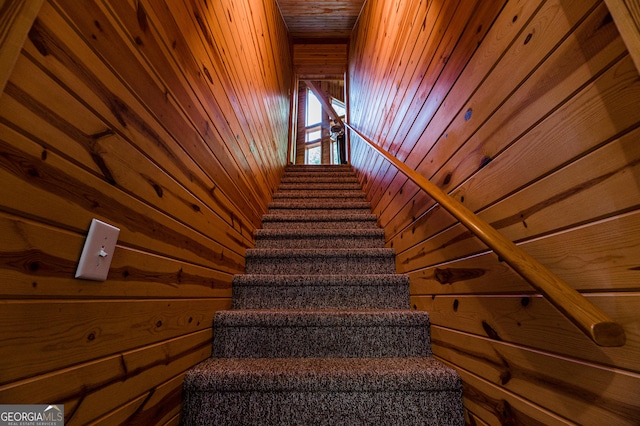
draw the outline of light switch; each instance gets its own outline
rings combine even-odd
[[[94,218],[91,223],[75,275],[76,278],[100,281],[106,280],[118,237],[120,229]]]

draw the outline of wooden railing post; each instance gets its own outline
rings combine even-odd
[[[423,190],[472,232],[498,255],[513,269],[549,300],[553,305],[597,344],[601,346],[624,346],[626,339],[624,329],[590,301],[505,237],[489,224],[481,219],[465,206],[443,191],[429,180],[416,171],[412,169],[369,139],[349,124],[345,123],[347,127]]]

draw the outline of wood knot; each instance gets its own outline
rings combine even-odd
[[[152,187],[153,187],[157,195],[161,198],[163,197],[163,191],[162,187],[158,184],[156,183],[152,183]]]
[[[501,341],[503,341],[502,340],[499,335],[494,328],[489,325],[484,319],[482,322],[482,326],[484,330],[488,337],[494,340]]]
[[[40,177],[40,173],[38,169],[35,167],[32,166],[27,169],[27,174],[32,177]]]
[[[473,111],[470,107],[466,112],[464,117],[465,119],[465,121],[469,121],[471,119],[473,112]]]
[[[40,22],[36,19],[35,23],[29,32],[28,37],[40,54],[45,57],[49,55],[49,51],[45,37],[41,29]]]
[[[511,374],[509,371],[505,371],[500,374],[500,380],[502,385],[506,385],[511,379]]]
[[[480,169],[484,168],[487,165],[492,161],[492,158],[485,156],[481,161],[480,165]]]

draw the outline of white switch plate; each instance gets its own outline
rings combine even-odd
[[[120,229],[94,218],[91,223],[76,272],[75,277],[84,279],[100,281],[106,280],[117,241]]]

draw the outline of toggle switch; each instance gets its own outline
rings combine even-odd
[[[91,223],[78,265],[75,276],[77,278],[100,281],[106,280],[117,241],[120,229],[94,218]]]

